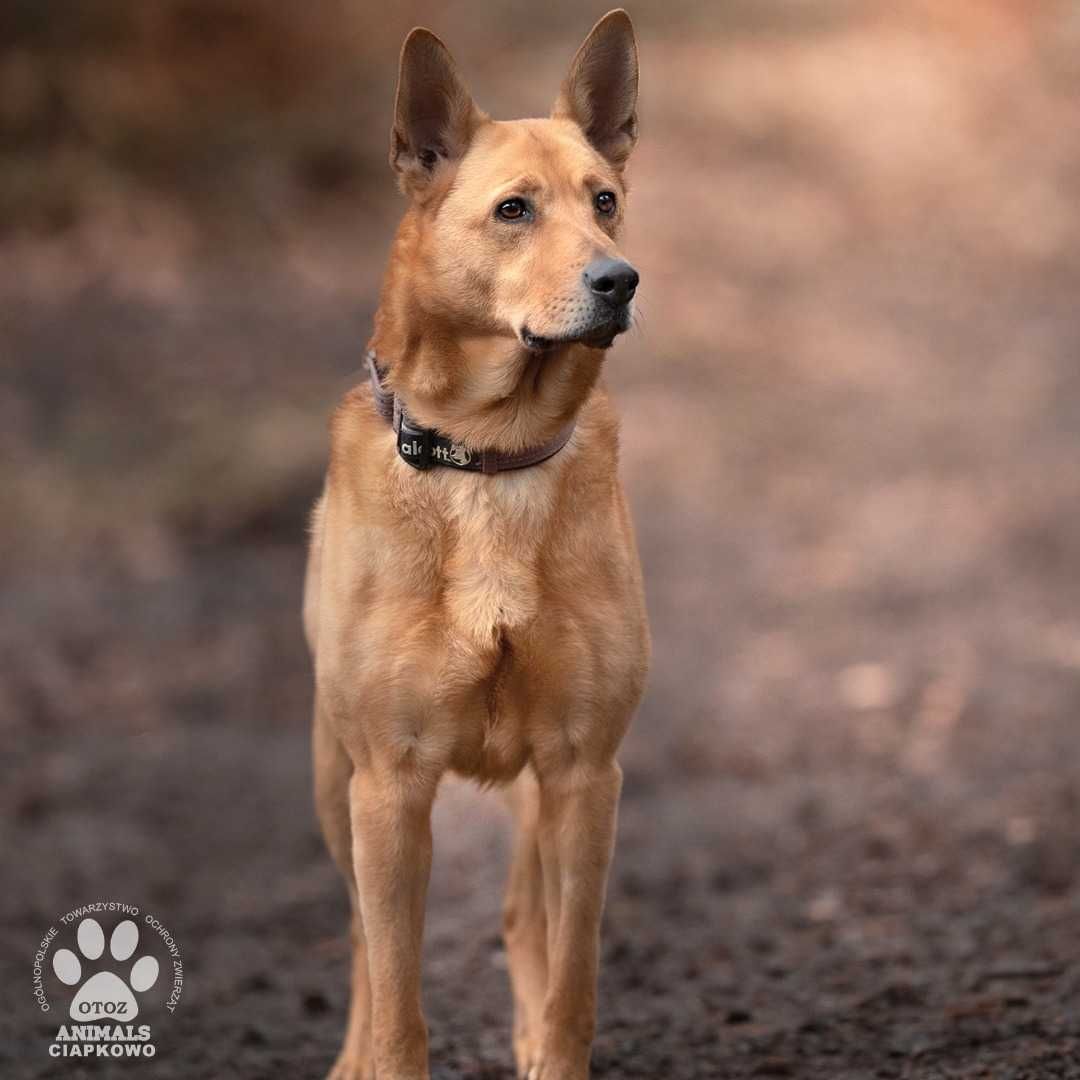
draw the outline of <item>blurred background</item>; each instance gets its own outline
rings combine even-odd
[[[596,1074],[614,1077],[1077,1077],[1080,1068],[1080,5],[1067,0],[729,0],[723,3],[634,3],[642,56],[641,141],[631,167],[629,255],[642,271],[640,327],[609,354],[607,379],[624,418],[622,468],[639,532],[656,648],[649,693],[625,747],[626,789],[606,927]],[[183,946],[189,974],[180,1008],[161,1023],[154,1077],[321,1077],[343,1033],[347,954],[344,894],[315,828],[308,772],[310,674],[298,623],[307,511],[321,483],[328,411],[358,376],[389,239],[402,208],[386,160],[398,46],[412,24],[427,23],[448,41],[481,104],[499,118],[546,114],[572,53],[605,6],[512,1],[374,6],[354,0],[6,0],[0,8],[0,799],[0,944],[8,1006],[0,1019],[0,1071],[6,1077],[104,1075],[89,1065],[61,1070],[44,1053],[56,1025],[38,1012],[29,989],[33,948],[57,915],[98,898],[127,901],[162,916]],[[451,783],[439,805],[425,975],[435,1078],[510,1078],[509,995],[498,925],[508,841],[499,801]]]

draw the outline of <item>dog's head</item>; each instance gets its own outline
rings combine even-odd
[[[550,118],[499,122],[489,119],[474,103],[443,43],[427,29],[414,29],[402,49],[390,158],[403,191],[412,199],[415,246],[409,269],[414,297],[428,314],[473,333],[516,337],[529,351],[544,351],[574,342],[605,349],[630,323],[638,273],[618,252],[617,244],[624,216],[623,168],[636,140],[637,56],[632,23],[624,11],[616,9],[598,21],[575,56]]]

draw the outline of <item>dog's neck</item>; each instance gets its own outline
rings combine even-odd
[[[485,325],[462,325],[461,320],[424,310],[403,268],[405,262],[399,251],[410,240],[404,224],[395,243],[384,282],[370,345],[387,373],[387,383],[415,421],[463,444],[511,453],[547,442],[574,419],[598,379],[605,351],[571,343],[540,353],[526,349],[515,334]]]

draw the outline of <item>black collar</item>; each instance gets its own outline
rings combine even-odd
[[[421,427],[410,420],[398,398],[384,384],[374,351],[369,350],[366,357],[376,410],[392,425],[397,437],[397,450],[402,459],[413,468],[425,470],[435,466],[444,466],[452,469],[490,474],[532,466],[550,458],[566,445],[575,428],[576,421],[572,421],[545,443],[516,453],[507,453],[496,450],[474,450],[452,440],[433,429]]]

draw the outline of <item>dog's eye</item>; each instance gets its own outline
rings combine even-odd
[[[595,198],[595,206],[599,213],[606,215],[610,215],[614,213],[617,204],[615,194],[610,191],[601,191]]]
[[[496,209],[496,215],[503,220],[514,221],[524,218],[528,213],[528,206],[523,199],[515,197],[501,202]]]

